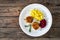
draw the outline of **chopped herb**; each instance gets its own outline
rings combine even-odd
[[[31,26],[30,24],[29,32],[31,32]]]
[[[25,27],[28,27],[28,25],[25,25]]]
[[[29,27],[29,32],[31,32],[31,24],[29,25],[25,25],[25,27]]]

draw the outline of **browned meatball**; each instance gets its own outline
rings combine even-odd
[[[35,30],[37,30],[39,27],[39,23],[35,22],[32,24],[32,25]]]
[[[29,16],[27,17],[26,18],[26,22],[31,23],[32,23],[33,19],[33,17]]]

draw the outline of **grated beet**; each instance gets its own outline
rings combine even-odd
[[[44,19],[42,20],[41,20],[39,25],[40,25],[41,28],[44,28],[46,25],[46,20]]]

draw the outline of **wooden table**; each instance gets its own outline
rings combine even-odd
[[[0,0],[0,40],[60,40],[60,0]],[[48,33],[40,37],[35,38],[28,36],[23,32],[22,31],[19,25],[19,15],[22,9],[29,4],[31,4],[32,3],[39,3],[45,5],[51,12],[53,20],[53,23],[51,28]]]

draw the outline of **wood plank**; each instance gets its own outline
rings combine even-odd
[[[26,2],[30,4],[35,3],[44,3],[44,0],[32,0],[34,1],[30,0],[28,1],[30,2]]]
[[[14,40],[16,39],[10,38],[0,38],[0,40]]]
[[[25,39],[26,38],[0,38],[0,40],[49,40],[49,38],[32,38],[34,39],[29,38]]]
[[[23,2],[21,2],[21,0],[19,0],[17,1],[15,0],[15,1],[14,0],[13,1],[12,0],[10,1],[9,0],[6,0],[4,3],[3,0],[2,0],[2,2],[0,1],[0,6],[24,6],[25,5],[25,6],[32,3],[49,4],[50,5],[50,4],[55,4],[55,0],[52,1],[51,0],[34,0],[32,1],[32,0],[25,0],[26,1],[22,0]],[[59,1],[56,2],[60,3]],[[12,2],[10,3],[10,2]],[[15,1],[16,1],[16,2]],[[15,2],[15,3],[14,3]],[[1,4],[2,3],[2,4]],[[12,3],[12,4],[11,4]]]
[[[18,17],[0,17],[0,29],[1,27],[4,28],[8,28],[6,27],[12,28],[10,27],[14,28],[12,27],[18,27],[19,29],[19,21]]]
[[[2,7],[0,5],[0,13],[4,13],[11,12],[15,12],[19,10],[22,10],[23,6],[17,7],[4,7],[6,6]]]
[[[6,13],[0,13],[0,17],[3,16],[8,16],[6,17],[11,16],[19,16],[20,13],[18,12],[10,12]]]
[[[6,3],[10,4],[13,3],[11,4],[16,3],[14,4],[21,3],[27,3],[25,4],[30,3],[39,3],[40,1],[40,3],[44,1],[42,0],[32,0],[34,1],[30,0],[5,0],[5,3],[4,0],[0,0],[0,5],[1,3],[4,4],[8,4]]]
[[[50,38],[50,40],[60,40],[60,38]]]
[[[36,38],[30,39],[32,38],[28,39],[30,38],[25,39],[23,38],[20,40],[60,40],[60,38]]]
[[[51,3],[55,5],[60,5],[60,0],[56,1],[58,0],[47,0],[48,3]]]
[[[52,12],[51,10],[53,21],[52,27],[60,28],[59,24],[60,26],[60,7],[58,6],[54,6],[56,7],[51,7]]]
[[[0,0],[0,3],[4,4],[5,3],[24,3],[28,1],[26,0]]]
[[[26,38],[22,38],[19,40],[49,40],[49,38],[28,38],[24,39]]]
[[[16,33],[17,29],[15,28],[0,28],[0,36],[1,34],[0,38],[8,37],[12,36],[11,37],[13,36],[14,38],[16,35]]]
[[[32,38],[34,39],[29,38],[25,39],[26,38],[0,38],[0,40],[60,40],[60,38]]]
[[[51,12],[53,14],[53,13],[60,13],[60,6],[56,6],[60,4],[55,4],[54,2],[55,2],[55,0],[44,0],[44,2],[43,5],[45,5]],[[59,2],[58,3],[60,3],[60,1],[58,0]],[[57,0],[56,1],[57,1]],[[50,2],[51,1],[51,2]],[[54,2],[53,1],[54,1]]]
[[[59,36],[60,32],[60,28],[52,28],[50,29],[50,33],[49,37],[54,38],[60,38],[60,34]]]
[[[0,38],[20,38],[24,37],[26,38],[29,37],[25,35],[27,34],[24,34],[20,28],[0,28]],[[21,36],[22,36],[23,37],[21,37]]]
[[[22,8],[23,7],[0,7],[0,16],[19,16],[20,12]]]
[[[16,3],[12,4],[0,4],[0,7],[13,7],[24,6],[28,4],[24,3],[20,3],[14,4]]]
[[[52,13],[52,14],[56,13],[60,13],[60,6],[53,6],[55,7],[51,7],[50,10]]]
[[[60,13],[54,13],[53,15],[52,13],[53,22],[52,23],[52,27],[60,28],[59,24],[60,26]]]
[[[50,3],[50,5],[42,4],[44,5],[50,10],[51,14],[58,13],[59,16],[60,10],[60,6],[51,5]]]

